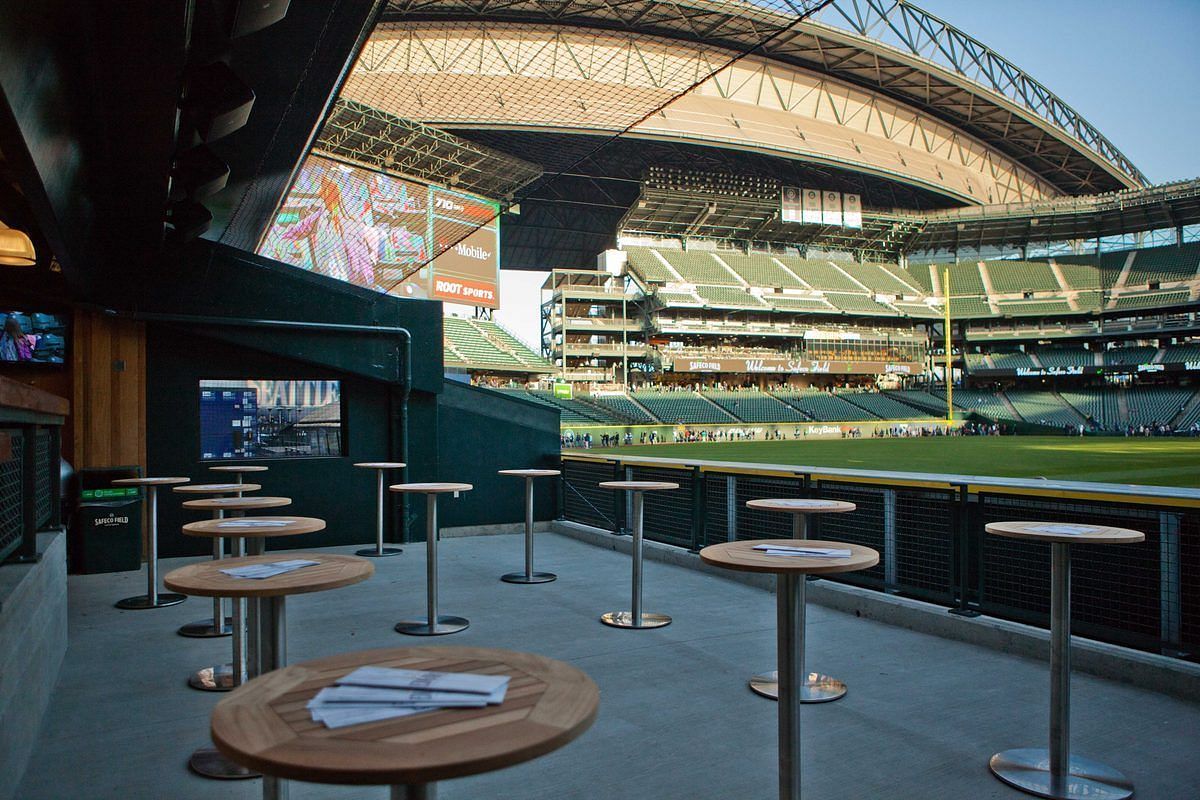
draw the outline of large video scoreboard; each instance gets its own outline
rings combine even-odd
[[[498,308],[499,206],[495,201],[441,187],[431,186],[316,155],[309,155],[258,250],[260,255],[371,289],[403,297],[439,299],[476,306]]]

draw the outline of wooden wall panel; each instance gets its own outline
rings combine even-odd
[[[74,428],[73,433],[73,464],[77,468],[140,464],[146,466],[145,434],[146,428],[146,334],[144,324],[91,312],[76,312],[72,355]]]

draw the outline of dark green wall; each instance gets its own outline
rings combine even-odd
[[[439,480],[472,483],[474,490],[455,499],[445,498],[439,505],[440,523],[446,527],[524,521],[524,483],[522,479],[497,475],[497,470],[534,467],[557,468],[559,449],[559,412],[545,406],[500,393],[469,386],[455,381],[447,381],[439,399],[438,442]],[[555,514],[556,480],[540,479],[535,482],[535,520],[551,519]]]

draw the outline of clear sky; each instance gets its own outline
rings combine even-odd
[[[1048,87],[1092,123],[1154,183],[1200,176],[1200,0],[918,0],[915,4],[987,44]],[[540,342],[540,287],[546,273],[501,272],[501,307],[495,318],[528,343]]]

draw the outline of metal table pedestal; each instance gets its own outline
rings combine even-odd
[[[649,629],[663,627],[671,623],[672,619],[667,614],[642,612],[643,556],[643,506],[644,496],[642,491],[632,490],[632,573],[631,610],[608,612],[600,617],[601,622],[612,627],[635,629]]]
[[[159,592],[158,581],[157,503],[157,486],[151,484],[144,487],[147,493],[149,525],[147,540],[147,595],[128,597],[116,602],[115,607],[126,610],[140,610],[165,607],[181,603],[187,598],[179,593]]]
[[[990,759],[989,768],[1003,782],[1035,796],[1057,800],[1121,800],[1133,795],[1133,784],[1120,772],[1103,764],[1070,753],[1070,545],[1062,542],[1051,542],[1051,680],[1049,748],[1013,748],[997,754]]]
[[[535,584],[556,581],[556,574],[547,572],[535,572],[533,568],[533,547],[534,543],[533,516],[533,477],[525,477],[525,567],[524,572],[507,573],[501,576],[501,580],[508,583],[521,584]]]
[[[396,624],[393,629],[400,634],[423,636],[431,636],[452,634],[465,630],[470,624],[466,618],[456,616],[438,615],[438,573],[437,550],[438,531],[437,520],[437,493],[428,493],[427,498],[427,514],[426,537],[427,559],[427,619],[422,621],[405,620]]]
[[[356,551],[356,555],[366,557],[385,557],[398,555],[403,552],[402,548],[390,547],[385,547],[384,542],[386,485],[385,475],[388,468],[377,467],[377,510],[376,543],[375,547],[363,548]]]

